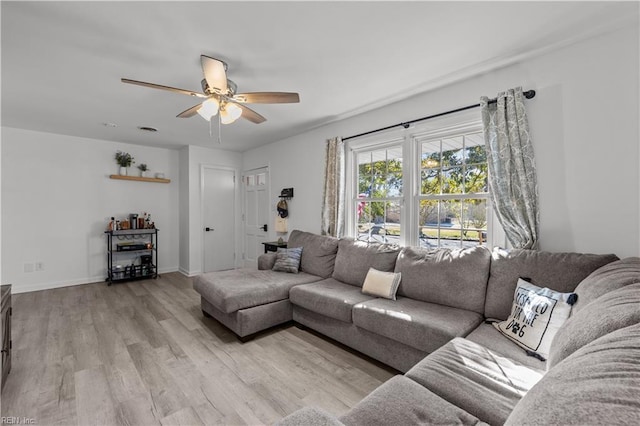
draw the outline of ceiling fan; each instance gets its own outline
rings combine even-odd
[[[177,115],[180,118],[188,118],[198,114],[208,121],[219,112],[220,123],[229,124],[241,117],[257,124],[264,122],[266,118],[244,105],[248,103],[260,103],[264,104],[283,103],[299,103],[299,94],[290,92],[264,92],[236,93],[237,85],[227,78],[226,71],[228,67],[225,62],[205,55],[201,55],[201,62],[204,78],[201,83],[203,93],[140,81],[122,78],[122,82],[151,88],[164,90],[200,98],[205,100]]]

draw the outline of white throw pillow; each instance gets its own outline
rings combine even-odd
[[[363,293],[388,299],[396,300],[396,292],[401,280],[401,273],[385,272],[370,268],[363,283],[362,292]]]
[[[574,293],[560,293],[547,288],[540,288],[519,278],[514,295],[514,300],[510,316],[505,321],[493,323],[493,326],[504,335],[525,349],[530,354],[545,361],[549,353],[551,343],[556,333],[570,315],[573,303],[578,299]]]

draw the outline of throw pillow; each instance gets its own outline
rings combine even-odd
[[[362,289],[362,293],[385,298],[387,299],[396,300],[396,293],[401,280],[401,273],[385,272],[370,268],[365,278]]]
[[[280,248],[277,250],[275,263],[272,269],[273,271],[277,271],[291,273],[298,273],[299,271],[301,256],[303,248],[299,247],[297,248],[292,248],[284,249]]]
[[[545,361],[549,353],[551,342],[556,333],[570,315],[572,306],[578,297],[573,293],[561,293],[545,288],[538,287],[520,278],[516,286],[511,313],[505,321],[493,323],[494,327],[504,335],[525,349],[529,355],[535,356]]]

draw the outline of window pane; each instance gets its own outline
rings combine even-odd
[[[487,236],[487,201],[484,199],[473,199],[471,200],[465,200],[463,208],[463,222],[465,229],[463,245],[466,247],[471,247],[477,245],[485,245]]]
[[[387,202],[385,205],[385,221],[383,225],[385,230],[384,237],[382,242],[395,244],[399,244],[400,240],[401,224],[401,213],[400,204],[397,202]]]
[[[463,167],[454,167],[452,168],[443,169],[442,174],[442,194],[459,194],[463,193],[464,189],[463,182]]]
[[[372,190],[370,196],[372,198],[386,198],[388,194],[388,189],[387,180],[385,175],[374,175],[373,180]]]
[[[439,233],[438,226],[438,212],[439,202],[435,200],[420,200],[419,207],[419,225],[418,229],[420,246],[428,248],[436,248],[438,245],[438,237]]]
[[[462,224],[461,204],[461,200],[442,200],[440,203],[439,227],[440,225],[440,246],[450,248],[459,248],[461,244],[461,222]]]
[[[441,158],[440,149],[440,141],[433,142],[426,142],[422,143],[421,164],[421,169],[430,168],[439,168],[441,164],[440,163]]]
[[[468,164],[478,164],[486,162],[486,154],[483,133],[475,133],[477,134],[465,135],[465,162]]]
[[[398,173],[392,173],[387,176],[387,180],[386,185],[387,183],[388,193],[387,191],[389,197],[398,197],[402,195],[403,182],[403,178],[402,171]]]
[[[442,140],[442,161],[443,167],[461,165],[463,164],[463,136],[458,137],[445,139]]]
[[[359,175],[358,178],[358,197],[364,198],[365,197],[370,197],[371,191],[372,191],[372,187],[371,176],[365,176]]]
[[[441,174],[440,169],[427,169],[422,171],[421,176],[421,194],[427,195],[432,194],[441,194]]]
[[[257,185],[260,186],[265,185],[266,183],[266,173],[261,173],[257,175]]]
[[[480,164],[478,165],[471,165],[466,167],[464,189],[465,193],[484,193],[488,192],[488,183],[487,164]]]

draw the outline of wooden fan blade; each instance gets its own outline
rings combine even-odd
[[[238,102],[243,103],[265,103],[269,104],[278,103],[297,103],[300,101],[298,93],[284,92],[254,92],[252,93],[246,93],[236,94],[233,99]]]
[[[241,117],[246,119],[256,124],[259,124],[265,121],[267,119],[253,110],[241,104],[233,102],[237,105],[242,109],[242,113]]]
[[[203,98],[208,96],[201,93],[196,92],[177,88],[140,81],[123,78],[120,80],[124,83],[142,86],[157,89],[164,90],[196,97],[200,97]]]
[[[205,79],[210,88],[215,90],[224,95],[227,95],[227,79],[224,62],[201,54],[201,63]]]
[[[177,115],[178,118],[188,118],[193,116],[197,114],[198,110],[202,107],[202,104],[200,103],[184,111]]]

